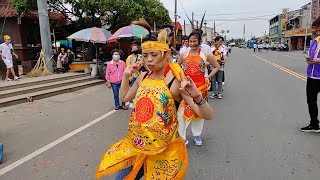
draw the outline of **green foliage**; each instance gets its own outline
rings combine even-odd
[[[107,25],[112,32],[126,25],[130,24],[130,22],[134,20],[138,20],[140,17],[144,17],[152,26],[154,22],[159,27],[169,23],[170,19],[168,11],[159,0],[48,0],[48,7],[50,11],[56,11],[61,12],[67,15],[69,19],[80,25],[85,27],[90,26],[96,26]],[[20,14],[24,12],[32,11],[37,9],[36,4],[36,0],[14,0],[13,5],[16,10]]]
[[[17,14],[21,14],[30,10],[34,10],[37,9],[36,4],[36,0],[13,0],[13,6],[16,10],[19,13]]]

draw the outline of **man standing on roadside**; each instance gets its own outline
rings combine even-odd
[[[13,80],[9,78],[10,72],[11,72],[14,78],[14,80],[18,80],[20,78],[15,74],[13,66],[13,56],[15,56],[15,58],[19,58],[18,57],[13,51],[13,47],[11,43],[11,37],[7,35],[5,35],[4,38],[5,42],[0,45],[0,55],[5,64],[7,68],[6,75],[6,81],[11,81]]]
[[[301,129],[302,132],[315,132],[320,133],[318,114],[317,98],[319,91],[320,93],[320,52],[319,54],[320,48],[320,17],[313,22],[312,26],[317,37],[312,41],[309,51],[309,55],[306,59],[307,64],[308,62],[307,74],[308,78],[307,79],[306,92],[307,90],[307,100],[308,108],[311,120],[309,126],[302,128]]]

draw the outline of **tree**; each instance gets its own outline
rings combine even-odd
[[[158,27],[160,27],[170,22],[170,19],[168,11],[159,0],[48,0],[48,3],[50,11],[56,11],[65,14],[68,19],[78,24],[83,28],[87,27],[108,25],[108,30],[114,31],[118,29],[123,26],[130,24],[131,21],[139,19],[140,17],[144,17],[149,23],[156,23]],[[20,14],[37,9],[36,4],[36,0],[14,0],[14,7],[17,11]]]
[[[37,4],[36,0],[14,0],[13,2],[13,6],[19,15],[21,15],[26,12],[30,10],[34,10],[37,9]]]

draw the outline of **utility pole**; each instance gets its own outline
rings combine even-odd
[[[192,24],[194,24],[194,13],[192,11]]]
[[[47,1],[45,0],[37,0],[38,11],[39,17],[39,22],[41,38],[42,49],[44,50],[45,54],[45,59],[48,69],[52,72],[54,71],[52,63],[51,58],[53,54],[52,45],[51,35],[50,28],[48,12],[48,8]]]
[[[214,36],[216,36],[216,22],[214,20]]]
[[[186,37],[186,21],[184,19],[184,34]]]
[[[208,41],[207,28],[207,24],[206,19],[204,24],[205,26],[205,31],[206,39],[205,37],[206,41]]]
[[[177,0],[175,0],[175,9],[174,16],[175,20],[174,29],[174,33],[173,42],[174,40],[173,45],[175,49],[176,47],[176,41],[177,31],[176,33],[177,25]]]
[[[244,23],[243,36],[244,43],[246,40],[246,27]]]

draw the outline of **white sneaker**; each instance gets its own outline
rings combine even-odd
[[[5,81],[12,81],[12,79],[8,78],[6,78]]]
[[[222,82],[222,85],[225,85],[225,82]]]
[[[132,109],[133,109],[133,103],[129,103],[129,108]]]
[[[218,97],[218,95],[217,94],[213,94],[209,97],[212,99],[214,99]]]
[[[194,137],[194,141],[196,145],[197,146],[202,146],[202,144],[203,144],[200,136],[196,136]]]
[[[223,98],[222,95],[223,94],[218,94],[218,97],[216,98],[221,99]]]
[[[20,78],[16,76],[15,78],[14,76],[14,80],[19,80]]]
[[[186,146],[187,144],[188,146],[189,142],[186,138],[185,143]]]

